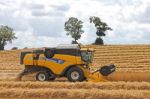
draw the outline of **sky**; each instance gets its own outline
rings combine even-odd
[[[96,30],[93,24],[89,24],[89,16],[96,16],[100,17],[102,21],[106,22],[114,31],[107,31],[105,37],[103,37],[105,44],[149,44],[150,42],[150,0],[0,0],[0,25],[6,25],[13,28],[16,35],[19,39],[14,40],[12,44],[7,44],[5,49],[10,49],[13,47],[23,48],[26,47],[48,47],[55,46],[59,44],[69,44],[72,40],[71,36],[66,36],[66,33],[64,29],[64,25],[65,21],[67,21],[69,17],[75,17],[84,22],[84,27],[83,28],[85,32],[83,33],[79,43],[86,44],[90,44],[94,42],[96,38]]]

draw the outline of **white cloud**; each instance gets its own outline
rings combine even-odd
[[[6,0],[4,1],[0,1],[0,24],[8,25],[14,29],[18,38],[18,39],[13,42],[13,44],[9,44],[6,46],[9,50],[12,46],[23,47],[36,47],[49,46],[53,46],[60,43],[67,43],[71,42],[72,38],[65,36],[64,26],[64,22],[69,18],[67,17],[73,16],[78,18],[84,22],[84,28],[85,32],[82,36],[79,42],[86,44],[93,43],[96,38],[95,29],[93,25],[89,23],[89,17],[95,15],[93,16],[98,16],[104,21],[111,27],[113,28],[113,31],[108,32],[104,40],[106,44],[124,44],[150,43],[149,36],[150,38],[150,13],[149,15],[150,9],[150,1],[148,0],[106,0],[52,0],[54,1],[46,0]]]

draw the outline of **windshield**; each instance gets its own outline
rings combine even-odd
[[[93,52],[89,51],[91,52],[86,51],[82,51],[81,54],[82,60],[88,63],[92,63],[93,57]]]

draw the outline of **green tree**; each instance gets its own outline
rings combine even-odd
[[[90,19],[90,23],[94,23],[94,24],[96,28],[96,33],[98,37],[95,41],[95,44],[103,45],[104,43],[102,37],[102,36],[106,36],[105,32],[106,34],[106,31],[111,30],[112,30],[104,21],[103,23],[99,17],[92,16],[88,19]]]
[[[78,18],[70,17],[68,21],[66,21],[64,27],[66,28],[64,28],[67,33],[66,34],[66,35],[70,35],[74,40],[73,39],[72,44],[77,44],[78,43],[77,40],[81,38],[81,34],[85,32],[82,30],[83,26],[83,22],[82,21],[77,19]]]
[[[12,40],[16,39],[15,34],[13,31],[13,29],[7,26],[0,25],[0,50],[4,50],[4,46],[9,42],[10,43],[12,43]]]

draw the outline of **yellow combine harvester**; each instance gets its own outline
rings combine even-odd
[[[102,81],[106,81],[105,77],[115,71],[115,67],[114,65],[104,66],[97,70],[93,72],[89,69],[92,65],[92,63],[94,55],[94,50],[89,48],[80,48],[80,46],[76,44],[72,44],[74,45],[63,45],[53,48],[45,48],[41,50],[36,50],[29,52],[21,52],[20,61],[20,63],[24,65],[25,67],[25,69],[20,73],[19,78],[20,78],[24,75],[31,73],[36,73],[36,80],[41,81],[45,81],[54,80],[59,77],[66,77],[69,81],[73,82],[80,81],[92,81],[97,82]]]

